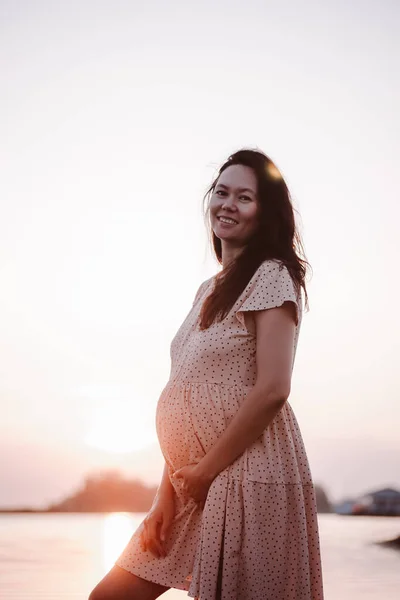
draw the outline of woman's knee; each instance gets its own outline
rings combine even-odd
[[[91,591],[88,600],[140,600],[140,596],[137,596],[136,592],[131,591],[114,589],[100,583]]]
[[[95,587],[91,592],[87,600],[137,600],[136,596],[130,588],[129,583],[129,574],[114,566]]]
[[[90,594],[87,600],[154,600],[170,588],[142,579],[115,565],[111,570],[97,585]]]
[[[99,587],[100,586],[96,586],[89,595],[88,600],[105,600],[106,598]]]
[[[100,582],[91,592],[87,600],[122,600],[119,595],[120,594],[116,590],[112,590],[109,586],[104,585]]]

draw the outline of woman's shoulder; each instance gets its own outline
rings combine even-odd
[[[272,258],[262,261],[255,271],[249,282],[249,284],[259,280],[272,279],[279,275],[282,271],[286,271],[288,273],[287,267],[285,266],[284,262],[279,259]]]
[[[292,277],[288,268],[282,260],[273,258],[264,260],[258,267],[249,281],[243,293],[244,298],[256,293],[257,294],[261,292],[262,294],[275,295],[288,292],[297,296],[299,293],[298,287]]]
[[[281,259],[275,258],[268,258],[270,259],[266,259],[261,263],[259,268],[262,268],[272,270],[281,270],[284,268],[286,268],[284,263]]]
[[[195,304],[202,296],[206,289],[208,289],[212,284],[216,276],[212,276],[206,280],[201,283],[196,293],[195,298],[193,304]]]

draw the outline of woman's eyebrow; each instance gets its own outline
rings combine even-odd
[[[238,191],[241,192],[245,191],[250,192],[254,194],[256,193],[251,189],[249,188],[238,188]],[[228,186],[219,183],[216,187],[221,187],[228,190],[229,188]]]

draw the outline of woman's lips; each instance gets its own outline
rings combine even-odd
[[[222,220],[221,221],[221,217],[217,217],[218,221],[223,224],[226,225],[230,225],[230,226],[238,224],[237,221],[233,220],[229,221],[229,222]],[[229,219],[228,216],[227,218]]]

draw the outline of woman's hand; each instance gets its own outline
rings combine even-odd
[[[166,556],[164,543],[167,537],[171,525],[175,515],[175,503],[173,495],[168,493],[157,497],[156,498],[148,514],[143,522],[143,529],[140,535],[140,544],[143,551],[149,550],[157,558]]]
[[[183,467],[174,472],[172,476],[175,479],[181,478],[183,481],[183,490],[189,494],[202,508],[203,508],[207,497],[208,491],[213,480],[214,479],[203,473],[197,462],[194,464],[190,464]]]

